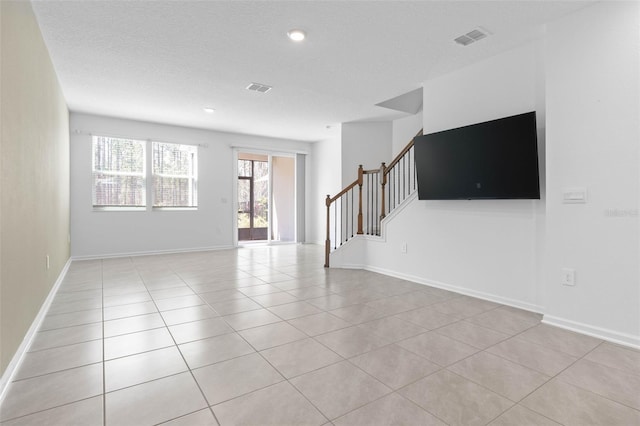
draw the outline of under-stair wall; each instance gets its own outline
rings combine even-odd
[[[331,266],[360,267],[481,297],[540,312],[543,308],[539,291],[538,272],[540,267],[539,244],[543,243],[544,200],[419,201],[414,194],[383,220],[381,238],[361,237],[332,254]],[[540,43],[533,43],[424,83],[424,134],[534,110],[541,112],[538,117],[540,143],[544,143],[544,74]]]
[[[640,8],[637,2],[598,2],[549,25],[544,38],[424,83],[424,133],[428,133],[533,110],[537,111],[542,200],[421,201],[411,198],[383,221],[381,238],[357,237],[332,255],[332,266],[359,267],[544,313],[544,322],[640,349],[639,226],[638,134],[640,55],[637,49]],[[561,202],[564,189],[585,186],[589,195],[586,204],[568,204]],[[576,286],[561,286],[562,267],[576,268]]]

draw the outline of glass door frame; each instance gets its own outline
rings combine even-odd
[[[271,222],[272,176],[272,162],[271,153],[269,152],[253,149],[233,148],[233,169],[234,181],[232,199],[233,217],[232,215],[233,224],[232,228],[233,238],[233,246],[237,247],[243,243],[249,242],[253,240],[241,240],[239,239],[238,222],[238,184],[240,180],[238,166],[238,162],[240,158],[240,154],[246,154],[267,156],[269,180],[267,184],[268,190],[267,226],[267,239],[263,240],[254,240],[255,242],[271,243]]]
[[[292,157],[295,159],[299,151],[286,152],[288,151],[279,151],[263,150],[251,148],[233,147],[233,165],[232,169],[234,178],[233,177],[232,206],[232,218],[233,222],[232,231],[232,236],[233,246],[236,247],[249,240],[240,241],[238,235],[238,162],[241,153],[246,154],[263,155],[268,157],[268,168],[269,172],[268,187],[268,215],[267,240],[256,240],[269,244],[276,243],[272,238],[272,208],[273,198],[272,187],[273,183],[272,162],[272,157]],[[297,208],[294,217],[295,236],[294,243],[298,238],[297,225],[298,217]],[[297,188],[298,183],[296,179],[297,174],[294,170],[294,177],[295,187]],[[297,205],[297,192],[294,192],[294,205]],[[297,165],[294,160],[295,170],[297,170]]]
[[[250,175],[237,176],[237,186],[238,196],[240,192],[241,182],[248,181],[249,185],[248,191],[249,195],[248,206],[249,211],[243,210],[242,213],[238,207],[238,215],[249,213],[249,228],[240,228],[238,224],[238,237],[239,241],[266,241],[269,233],[269,215],[271,208],[269,201],[269,182],[267,182],[267,218],[262,222],[266,222],[267,226],[256,227],[256,180],[261,178],[256,176],[256,163],[267,163],[267,176],[270,176],[271,170],[269,170],[268,156],[266,160],[238,160],[238,162],[243,161],[251,162],[251,168]],[[248,232],[245,232],[247,238],[240,239],[241,229],[248,229]],[[257,238],[262,234],[266,238]]]

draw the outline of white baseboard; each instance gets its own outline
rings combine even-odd
[[[529,311],[542,314],[544,310],[541,306],[518,300],[504,297],[489,293],[474,290],[424,278],[412,275],[381,268],[366,265],[363,269],[382,274],[428,286],[450,291],[469,296]]]
[[[0,405],[4,398],[12,380],[18,369],[22,361],[24,356],[28,351],[35,335],[45,317],[54,298],[72,262],[70,257],[64,266],[45,300],[41,306],[39,311],[11,360],[6,369],[0,378]]]
[[[256,247],[273,246],[296,245],[304,245],[309,243],[304,242],[290,241],[279,241],[273,240],[269,241],[257,240],[250,240],[246,241],[239,241],[237,247],[240,248],[247,248]]]
[[[233,249],[237,247],[230,245],[223,246],[203,247],[176,249],[160,250],[116,253],[78,256],[72,256],[71,260],[92,260],[112,258],[132,257],[143,256],[167,254],[174,254],[194,252],[205,251],[213,251]]]
[[[636,336],[586,324],[549,315],[544,315],[542,322],[546,324],[587,335],[614,343],[638,349],[640,349],[640,336]]]
[[[341,264],[343,265],[335,266],[336,267],[331,266],[331,268],[348,269],[365,269],[365,267],[364,265],[356,264]]]
[[[429,280],[419,277],[382,268],[364,265],[342,265],[341,268],[358,269],[362,269],[401,279],[466,295],[537,313],[544,313],[544,308],[537,305],[484,292],[477,291],[436,281]],[[542,322],[543,323],[579,333],[621,345],[636,349],[640,349],[640,336],[636,336],[586,324],[558,317],[548,315],[544,315]]]

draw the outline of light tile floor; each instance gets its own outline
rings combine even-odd
[[[458,294],[365,271],[322,268],[322,247],[311,245],[290,245],[207,252],[73,262],[55,299],[0,408],[1,425],[214,425],[218,424],[285,425],[445,425],[640,425],[640,352],[542,324],[539,315]]]

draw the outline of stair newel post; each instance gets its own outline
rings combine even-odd
[[[385,212],[385,189],[387,181],[387,177],[386,170],[387,170],[385,162],[381,163],[380,173],[381,179],[380,178],[381,184],[381,211],[380,220],[384,219],[386,215]]]
[[[331,199],[330,195],[327,195],[325,203],[326,205],[326,229],[325,252],[325,262],[324,267],[329,267],[330,253],[330,244],[331,246],[330,237],[330,211]]]
[[[358,225],[357,234],[362,236],[363,232],[363,222],[362,199],[363,175],[364,173],[363,166],[359,164],[358,173],[358,179],[357,181],[359,190],[358,199],[358,221],[357,219]]]

